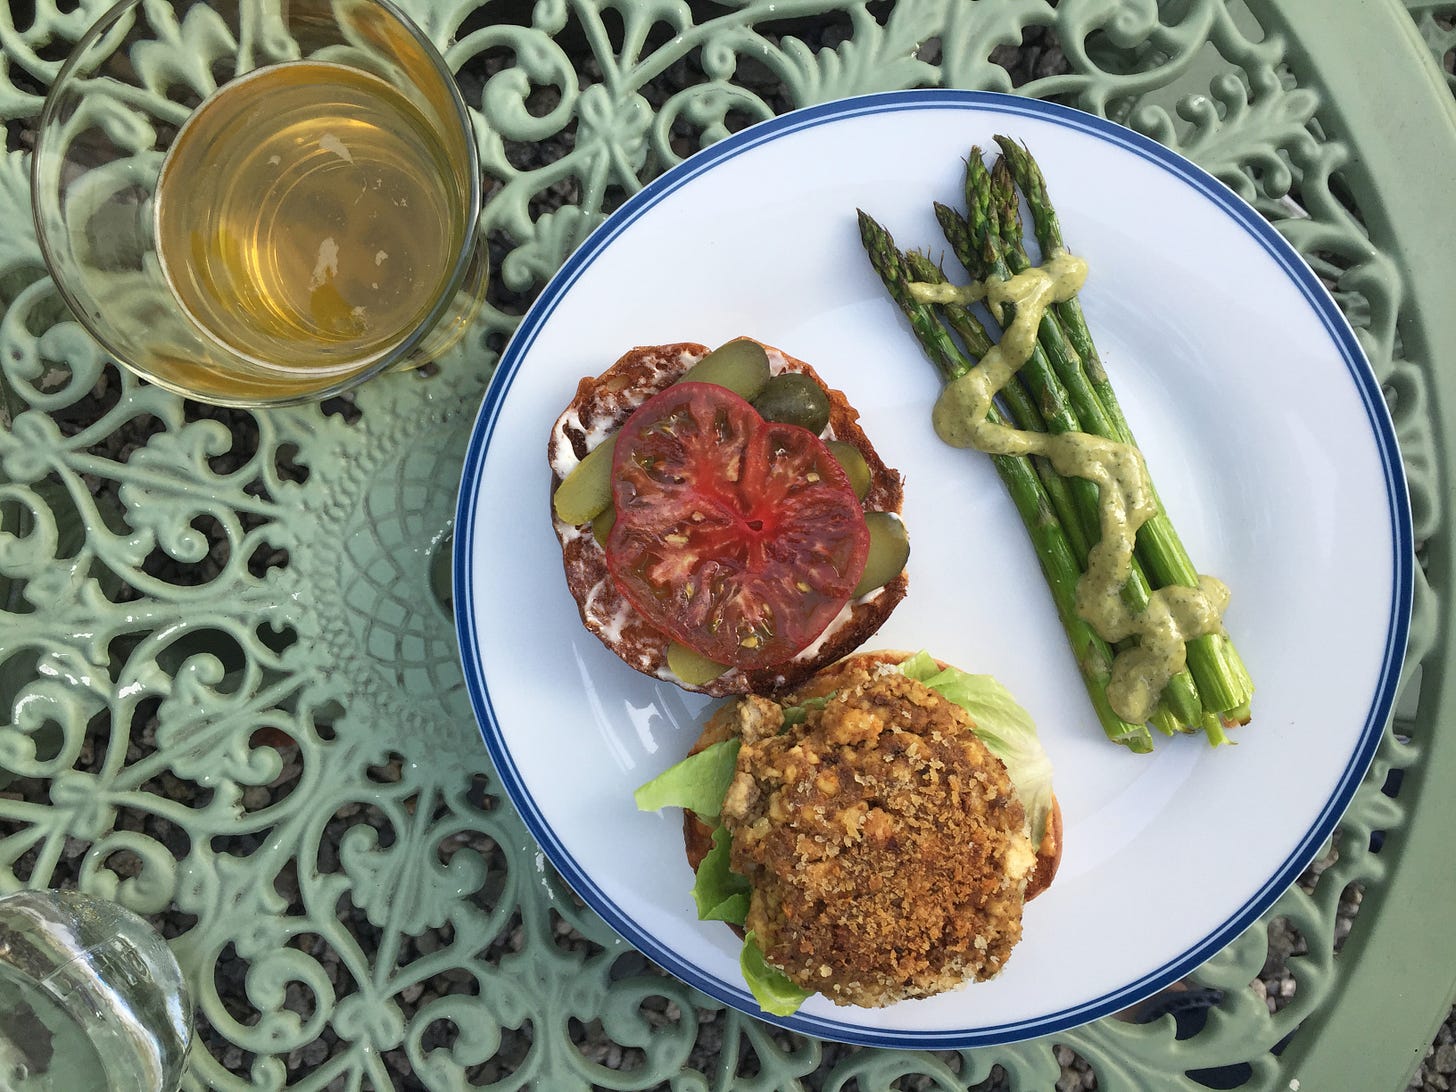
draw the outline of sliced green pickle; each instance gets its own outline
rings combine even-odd
[[[710,660],[694,650],[677,642],[669,642],[666,658],[668,667],[680,679],[685,683],[692,686],[703,686],[715,679],[728,670],[728,666]]]
[[[561,483],[553,497],[553,507],[557,517],[568,524],[580,525],[591,521],[611,503],[612,493],[611,473],[613,457],[617,436],[615,432],[586,455]]]
[[[813,379],[801,373],[785,372],[771,378],[757,397],[751,400],[755,408],[765,420],[796,425],[807,429],[817,435],[826,428],[830,414],[830,402],[827,394]]]
[[[878,512],[867,512],[865,516],[870,535],[868,554],[861,579],[853,593],[853,598],[858,598],[887,584],[902,572],[908,560],[910,547],[905,527],[899,518],[892,513]]]
[[[871,483],[871,473],[867,463],[859,448],[847,441],[837,440],[826,441],[827,448],[844,470],[854,490],[856,497],[862,501],[868,493]]]
[[[593,535],[597,543],[604,548],[609,534],[615,521],[615,507],[609,503],[608,507],[593,517],[591,526]]]
[[[764,348],[757,342],[744,338],[731,341],[709,353],[686,371],[677,382],[706,382],[727,388],[751,403],[758,397],[770,380],[770,365]]]

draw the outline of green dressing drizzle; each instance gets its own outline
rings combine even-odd
[[[1120,593],[1129,576],[1137,529],[1158,510],[1142,454],[1131,445],[1080,432],[1049,434],[1022,430],[988,420],[994,397],[1033,353],[1043,315],[1050,303],[1070,300],[1082,287],[1088,270],[1085,261],[1057,250],[1041,266],[1031,267],[1005,281],[977,282],[967,285],[912,283],[910,292],[920,303],[987,303],[996,314],[1007,304],[1014,306],[1014,318],[999,341],[973,369],[949,383],[938,398],[931,418],[937,434],[947,443],[996,455],[1047,457],[1059,474],[1092,480],[1099,488],[1100,539],[1090,550],[1086,569],[1077,586],[1077,613],[1110,644],[1134,638],[1137,644],[1116,654],[1106,692],[1117,715],[1137,724],[1151,717],[1166,683],[1186,666],[1186,641],[1222,630],[1222,616],[1229,590],[1214,578],[1200,577],[1199,588],[1173,586],[1153,591],[1145,608],[1133,611]]]

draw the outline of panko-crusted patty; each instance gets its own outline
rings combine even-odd
[[[824,706],[788,732],[743,732],[737,775],[724,801],[722,820],[732,835],[731,866],[753,885],[747,923],[768,960],[803,988],[823,993],[836,1003],[875,1007],[936,993],[998,974],[1020,936],[1024,889],[1035,860],[1023,809],[1001,762],[976,738],[966,711],[898,672],[860,670],[838,679],[838,689]]]

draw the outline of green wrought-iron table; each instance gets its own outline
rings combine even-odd
[[[0,887],[79,885],[147,914],[170,937],[199,1003],[189,1088],[1051,1089],[1073,1055],[1107,1088],[1198,1087],[1185,1072],[1240,1065],[1247,1088],[1401,1089],[1456,993],[1456,869],[1450,867],[1456,761],[1450,490],[1456,417],[1456,309],[1449,306],[1456,172],[1455,1],[1262,0],[1246,8],[1211,0],[742,0],[718,5],[665,0],[413,1],[405,5],[444,49],[474,110],[491,191],[485,219],[495,282],[484,319],[440,367],[376,380],[351,398],[273,412],[225,412],[188,403],[118,372],[69,319],[45,274],[29,220],[29,128],[68,48],[107,4],[45,0],[0,11],[0,109],[8,124],[0,194]],[[1194,979],[1222,992],[1199,1033],[1177,1040],[1173,1021],[1101,1021],[1046,1040],[968,1052],[855,1051],[774,1031],[663,977],[576,902],[552,874],[494,782],[463,688],[448,608],[449,523],[466,434],[503,342],[539,287],[608,212],[657,173],[737,127],[791,108],[863,91],[936,85],[1017,91],[1103,114],[1152,135],[1208,168],[1274,221],[1332,287],[1386,388],[1409,477],[1420,566],[1403,698],[1373,768],[1320,864]],[[1266,999],[1254,989],[1275,930],[1295,941],[1292,995]]]

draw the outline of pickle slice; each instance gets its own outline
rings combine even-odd
[[[666,657],[668,668],[681,680],[689,686],[703,686],[715,679],[728,670],[727,666],[711,660],[692,649],[677,642],[669,642]]]
[[[770,366],[765,350],[759,343],[747,338],[741,338],[729,342],[709,353],[687,370],[677,382],[706,382],[727,388],[746,400],[751,402],[758,397],[770,380]]]
[[[607,538],[615,522],[616,515],[614,506],[610,502],[607,507],[593,517],[591,527],[594,538],[599,545],[605,548]]]
[[[858,598],[887,584],[902,572],[908,560],[910,548],[904,524],[895,514],[883,512],[866,512],[865,516],[870,535],[869,549],[861,579],[853,593],[853,598]]]
[[[823,432],[828,423],[831,409],[828,395],[813,379],[801,373],[785,372],[771,378],[757,397],[751,400],[755,408],[765,420],[804,427],[817,435]]]
[[[552,502],[556,516],[565,523],[579,525],[589,522],[612,502],[611,472],[617,437],[614,433],[587,454],[565,478],[554,494]]]
[[[840,440],[826,441],[826,445],[832,455],[845,471],[857,498],[863,501],[871,486],[871,473],[863,454],[854,444]]]
[[[727,388],[750,402],[760,394],[770,379],[770,365],[765,351],[759,343],[745,338],[731,341],[709,353],[687,370],[677,382],[706,382]],[[589,452],[567,476],[553,498],[555,513],[562,520],[575,526],[589,522],[611,503],[611,467],[616,433]]]

